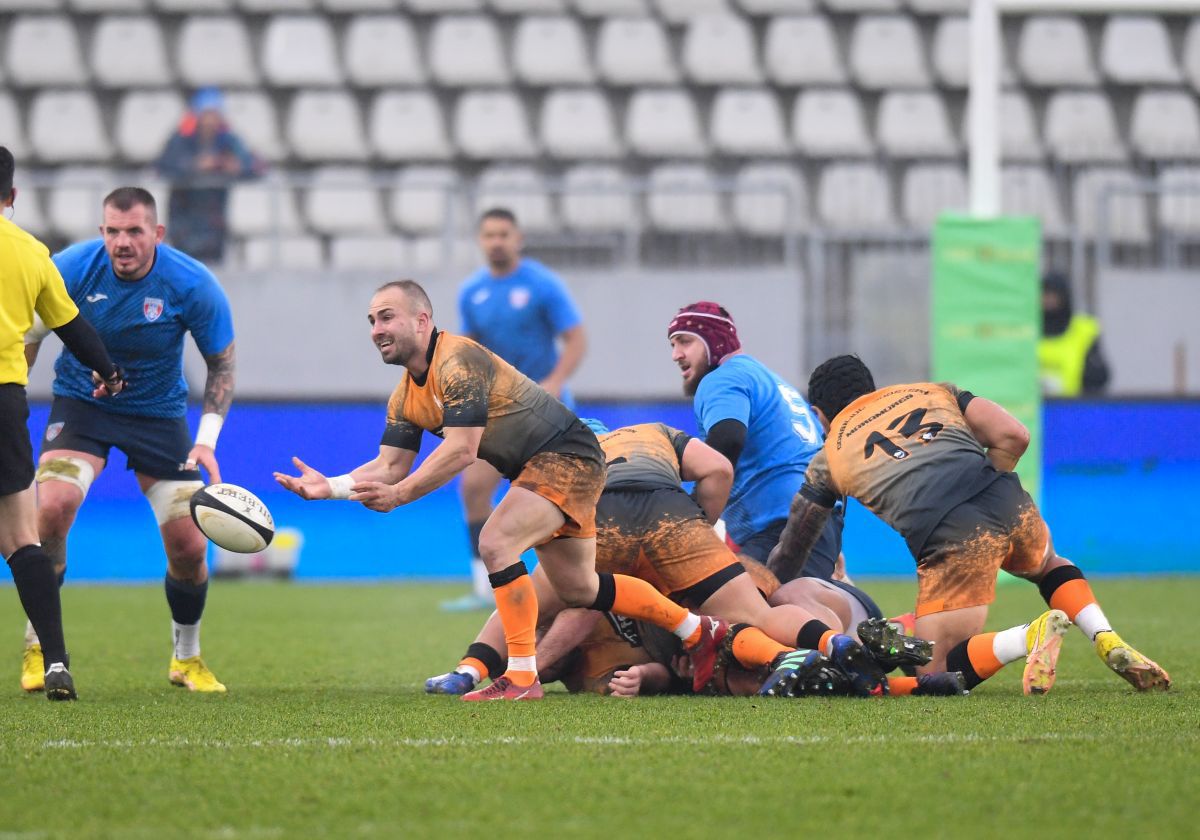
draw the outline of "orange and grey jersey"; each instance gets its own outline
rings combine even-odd
[[[684,450],[691,439],[686,433],[660,423],[653,423],[623,427],[598,437],[607,465],[606,490],[626,490],[671,488],[678,489],[681,482],[681,468]]]
[[[443,438],[445,427],[484,427],[478,455],[507,477],[513,480],[532,456],[545,451],[602,461],[603,457],[594,435],[572,412],[505,361],[471,339],[434,330],[427,355],[429,368],[420,379],[407,372],[389,400],[383,444],[418,452],[423,429]]]
[[[834,418],[821,451],[810,461],[801,493],[813,502],[831,507],[838,497],[854,497],[904,537],[912,554],[917,557],[928,536],[950,510],[979,493],[999,476],[967,424],[963,412],[973,395],[950,384],[918,383],[881,388],[854,401]]]

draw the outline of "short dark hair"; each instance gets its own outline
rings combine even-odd
[[[6,200],[12,192],[15,169],[15,160],[13,155],[7,147],[0,146],[0,200]]]
[[[113,206],[118,211],[126,212],[139,205],[146,207],[153,218],[157,221],[157,206],[153,195],[142,187],[120,187],[107,194],[102,203],[103,207]]]
[[[417,308],[422,308],[432,317],[433,309],[430,299],[422,286],[412,279],[402,279],[388,282],[382,285],[376,290],[376,294],[388,289],[396,289],[402,292],[410,301],[414,302]]]
[[[871,372],[857,355],[843,355],[829,359],[816,368],[811,375],[808,386],[810,403],[821,410],[827,421],[831,422],[848,405],[859,397],[875,391],[876,387]]]
[[[519,227],[518,221],[514,212],[510,208],[499,206],[494,206],[484,211],[480,216],[478,222],[480,226],[488,219],[498,219],[508,221],[515,227]]]

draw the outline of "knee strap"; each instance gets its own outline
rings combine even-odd
[[[145,491],[146,498],[153,510],[157,521],[160,526],[172,521],[190,516],[190,501],[193,494],[204,486],[203,481],[158,480]]]
[[[84,459],[71,456],[63,456],[47,460],[39,465],[36,472],[36,482],[40,484],[49,481],[60,481],[77,487],[85,497],[95,477],[95,471],[92,465]]]

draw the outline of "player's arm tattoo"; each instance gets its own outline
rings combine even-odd
[[[225,349],[216,354],[204,356],[207,367],[207,375],[203,398],[203,413],[217,413],[223,417],[227,414],[233,400],[235,373],[235,352],[234,345],[232,341]]]
[[[788,519],[777,545],[772,551],[768,560],[768,568],[782,581],[788,581],[799,575],[833,510],[806,497],[802,489],[794,498],[790,508]]]

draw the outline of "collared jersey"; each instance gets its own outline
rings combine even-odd
[[[685,433],[661,423],[652,423],[623,427],[598,437],[608,467],[605,490],[623,490],[672,488],[680,488],[683,452],[691,438]]]
[[[65,347],[56,362],[53,394],[91,403],[110,413],[154,417],[180,417],[186,413],[187,385],[183,373],[183,338],[189,331],[203,356],[219,354],[235,339],[229,302],[215,277],[202,263],[167,245],[157,245],[154,265],[146,276],[134,282],[117,278],[101,238],[69,247],[53,257],[72,298],[99,333],[114,361],[124,369],[129,387],[116,396],[98,400],[92,397],[91,372]]]
[[[841,496],[853,496],[903,536],[916,557],[930,534],[950,510],[979,493],[1001,475],[989,462],[983,447],[970,430],[963,413],[972,395],[950,384],[919,383],[886,387],[856,399],[833,419],[822,450],[809,465],[802,494],[829,507]]]
[[[31,329],[35,311],[48,328],[54,329],[65,325],[79,314],[45,245],[0,214],[0,384],[27,385],[28,369],[24,352],[24,336]]]

